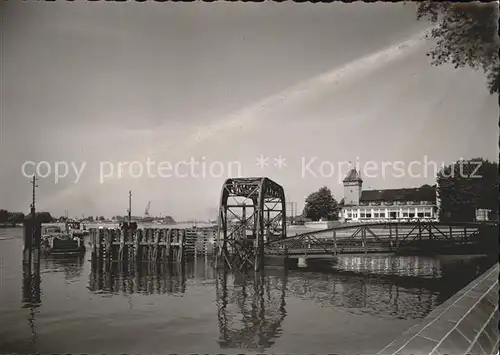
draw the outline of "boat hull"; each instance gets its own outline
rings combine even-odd
[[[84,253],[86,249],[84,244],[82,240],[76,239],[59,239],[55,238],[52,240],[48,240],[44,243],[42,247],[42,251],[46,254],[71,255],[80,254]]]

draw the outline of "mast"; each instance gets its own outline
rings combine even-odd
[[[31,183],[32,185],[32,202],[30,206],[30,214],[33,216],[35,216],[36,208],[35,209],[36,195],[36,187],[38,187],[38,184],[37,186],[36,181],[38,181],[38,178],[34,175],[33,175]]]

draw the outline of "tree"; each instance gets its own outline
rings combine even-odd
[[[23,222],[25,217],[24,213],[18,212],[9,212],[8,222],[9,222],[14,226],[19,223],[21,223]]]
[[[8,211],[3,209],[0,209],[0,223],[4,223],[8,221],[9,215]]]
[[[439,171],[437,178],[438,186],[438,195],[440,199],[440,219],[444,221],[473,221],[475,218],[475,209],[486,209],[491,210],[494,216],[498,216],[498,206],[499,184],[498,164],[479,158],[475,158],[465,161],[460,161],[445,167]]]
[[[105,220],[104,216],[100,216],[99,219],[99,221],[104,221]]]
[[[37,212],[36,214],[36,218],[40,220],[41,223],[50,223],[54,220],[50,213],[48,212]]]
[[[306,204],[302,215],[315,221],[321,219],[334,220],[338,220],[338,212],[339,208],[337,202],[333,196],[330,189],[325,186],[320,188],[317,192],[311,193],[306,199]]]
[[[466,3],[443,1],[425,1],[418,4],[417,19],[427,19],[438,25],[428,34],[428,38],[436,39],[436,46],[428,54],[432,59],[433,66],[451,62],[456,68],[466,66],[476,69],[482,68],[487,77],[489,90],[491,94],[499,92],[499,86],[500,64],[498,54],[499,48],[498,25],[498,16],[499,12],[497,2],[482,3],[478,2]]]
[[[163,218],[164,224],[175,224],[176,222],[172,216],[166,216]]]

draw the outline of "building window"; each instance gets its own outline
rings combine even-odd
[[[423,218],[424,217],[424,213],[422,212],[418,212],[417,216],[419,217],[417,218]]]
[[[374,218],[385,218],[386,216],[385,212],[383,212],[377,211],[379,212],[374,212]]]
[[[409,213],[409,218],[414,218],[415,217],[415,213]]]
[[[371,218],[372,217],[371,213],[366,213],[366,218]]]
[[[365,218],[365,212],[360,212],[360,218]]]
[[[347,213],[347,218],[351,218],[352,217],[352,213],[350,212]]]
[[[425,212],[425,217],[431,218],[430,217],[432,216],[431,212]]]
[[[403,218],[408,218],[409,216],[408,212],[403,212]]]

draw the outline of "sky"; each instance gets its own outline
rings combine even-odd
[[[306,195],[328,185],[337,201],[343,197],[342,180],[351,162],[361,169],[364,189],[406,188],[435,183],[435,168],[462,158],[482,157],[496,161],[498,149],[498,102],[488,93],[483,72],[449,66],[432,67],[426,54],[434,43],[422,37],[431,24],[416,20],[415,4],[357,2],[348,4],[202,2],[186,3],[127,2],[123,3],[75,1],[71,2],[2,2],[0,153],[0,208],[28,213],[31,200],[30,176],[40,161],[36,209],[58,216],[68,210],[70,216],[125,215],[128,207],[128,190],[132,191],[132,214],[141,216],[150,200],[152,215],[171,215],[177,220],[215,218],[224,179],[231,177],[266,176],[285,187],[286,199],[302,209]],[[201,163],[190,169],[186,161]]]

